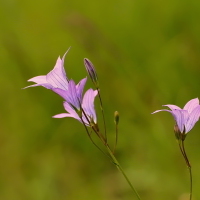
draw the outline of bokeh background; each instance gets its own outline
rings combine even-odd
[[[150,115],[154,110],[161,109],[164,104],[175,104],[181,107],[189,100],[200,96],[200,0],[170,0],[166,1],[152,0],[112,0],[90,1],[46,0],[42,1],[0,0],[0,83],[1,87],[0,110],[0,200],[91,200],[121,200],[136,199],[122,176],[107,158],[92,145],[87,136],[82,125],[76,120],[67,118],[59,119],[52,119],[53,115],[63,112],[62,98],[43,87],[31,88],[24,90],[20,89],[30,84],[26,80],[38,75],[45,75],[53,68],[58,56],[62,56],[67,49],[71,46],[65,62],[65,68],[69,78],[73,78],[77,82],[87,75],[83,63],[83,58],[87,56],[94,64],[99,75],[101,93],[103,101],[110,144],[114,139],[114,133],[113,112],[118,109],[120,116],[119,141],[116,154],[125,171],[143,199],[154,200],[188,200],[189,180],[187,168],[178,148],[173,131],[174,122],[169,113],[159,113],[155,115]],[[193,168],[194,184],[194,199],[200,199],[200,133],[200,122],[195,127],[188,135],[185,146]],[[93,87],[92,82],[88,80],[86,88]],[[98,123],[102,124],[100,112]],[[99,112],[99,105],[97,100],[96,107]]]

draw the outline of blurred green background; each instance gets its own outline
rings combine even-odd
[[[175,104],[183,107],[186,102],[193,98],[200,97],[200,0],[170,0],[166,1],[152,0],[138,0],[82,1],[52,0],[46,1],[0,0],[0,61],[1,65],[0,78],[1,87],[0,110],[0,200],[103,200],[121,200],[136,199],[125,181],[113,164],[92,145],[87,136],[82,125],[76,120],[67,118],[59,119],[52,119],[53,115],[63,112],[62,98],[43,87],[31,88],[24,90],[20,89],[30,84],[26,80],[38,75],[45,75],[53,68],[58,56],[62,56],[68,48],[72,47],[65,61],[65,68],[69,78],[73,78],[77,82],[87,75],[83,63],[83,58],[87,57],[94,63],[100,80],[100,86],[106,117],[107,128],[110,141],[114,140],[114,131],[113,114],[116,109],[120,112],[120,124],[119,141],[116,154],[125,171],[140,194],[143,200],[186,200],[189,189],[189,180],[187,168],[179,150],[173,132],[174,121],[169,113],[159,113],[155,115],[150,115],[154,110],[161,109],[163,104]],[[198,123],[186,139],[186,149],[193,168],[194,184],[194,199],[200,199],[200,158],[199,154],[200,134],[200,123]],[[91,80],[87,81],[86,89],[92,87]],[[99,109],[98,100],[96,102],[97,111]],[[99,119],[101,124],[101,117],[99,112]]]

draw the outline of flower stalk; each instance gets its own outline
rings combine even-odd
[[[114,164],[121,173],[127,182],[128,184],[129,185],[136,196],[138,200],[141,200],[141,198],[136,190],[133,186],[129,179],[125,173],[123,169],[116,158],[108,145],[106,145],[107,150],[112,159],[113,164]]]
[[[84,58],[84,63],[86,70],[88,73],[97,91],[100,104],[100,107],[102,115],[104,127],[104,133],[106,141],[107,143],[107,132],[106,128],[105,117],[103,107],[103,105],[100,93],[99,84],[98,77],[94,66],[90,60],[86,58]]]
[[[165,109],[161,110],[158,110],[152,113],[153,114],[162,111],[166,111],[170,113],[171,113],[174,118],[175,122],[174,130],[175,136],[178,142],[181,153],[185,161],[189,171],[190,183],[190,193],[189,200],[192,200],[192,198],[193,182],[191,165],[190,163],[185,150],[184,142],[188,132],[193,128],[199,119],[200,115],[200,106],[198,97],[187,102],[183,109],[175,105],[171,105],[171,104],[166,105],[170,110]]]
[[[192,170],[191,165],[188,158],[185,150],[184,141],[182,140],[178,140],[179,147],[185,161],[189,171],[190,186],[190,193],[189,200],[192,200],[192,197],[193,183]]]
[[[109,156],[112,162],[117,168],[123,176],[132,190],[136,196],[138,200],[142,200],[141,199],[138,193],[134,187],[133,186],[131,182],[125,173],[123,169],[119,163],[117,159],[114,154],[114,153],[110,148],[109,144],[108,144],[103,136],[99,131],[98,129],[98,131],[95,129],[91,127],[96,134],[102,142],[103,144],[106,148]],[[99,147],[97,148],[101,150]],[[97,147],[96,143],[95,146]]]
[[[114,112],[114,116],[115,130],[115,142],[113,152],[114,155],[116,148],[118,141],[118,131],[119,117],[119,112],[117,111]]]

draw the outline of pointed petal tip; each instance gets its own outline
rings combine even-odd
[[[64,61],[64,60],[67,54],[71,48],[71,45],[64,54],[62,58],[63,63]]]
[[[58,114],[51,117],[53,118],[60,118],[69,117],[69,114],[65,113],[60,113],[62,114]]]
[[[150,114],[154,114],[160,111],[158,111],[158,110],[153,112]]]
[[[172,111],[165,109],[161,109],[163,110],[157,110],[151,113],[152,114],[154,114],[162,111],[166,111],[172,113]]]

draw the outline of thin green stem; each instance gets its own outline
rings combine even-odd
[[[128,178],[124,171],[120,165],[117,159],[116,158],[108,145],[106,145],[106,147],[110,156],[111,156],[113,162],[117,168],[122,174],[129,185],[136,196],[138,200],[142,200],[141,199],[138,193],[135,188],[134,188],[132,184]]]
[[[115,143],[113,151],[113,155],[115,152],[118,140],[118,125],[116,123],[115,128]]]
[[[181,140],[177,141],[179,142],[179,147],[184,158],[189,171],[190,185],[190,196],[189,200],[192,200],[192,195],[193,183],[192,172],[191,165],[188,158],[185,150],[184,142],[183,140],[179,141]]]
[[[124,171],[120,165],[118,161],[111,150],[107,142],[107,138],[103,138],[105,137],[99,132],[99,130],[94,127],[91,127],[96,134],[102,142],[107,149],[107,150],[109,154],[109,155],[104,152],[101,148],[99,148],[93,140],[89,132],[87,127],[82,118],[82,116],[80,117],[83,124],[90,139],[93,144],[103,153],[110,158],[119,171],[120,171],[131,188],[136,196],[138,200],[142,200],[141,199],[135,188],[134,188],[132,184],[128,178]],[[89,120],[86,114],[82,108],[82,111],[88,122],[89,124]]]
[[[105,155],[109,158],[111,157],[101,149],[93,140],[89,132],[87,127],[82,118],[81,116],[81,120],[84,126],[88,136],[93,145],[98,149]]]
[[[189,161],[185,150],[184,141],[180,142],[182,143],[182,147],[185,157],[187,161],[186,162],[189,170],[190,184],[190,200],[192,200],[192,193],[193,185],[192,172],[191,165]]]
[[[103,143],[105,145],[107,142],[106,138],[100,133],[98,129],[97,124],[95,125],[97,126],[90,126],[100,139]],[[82,114],[84,115],[88,123],[89,124],[90,124],[90,120],[86,114],[83,108],[81,107]],[[81,118],[82,122],[86,127],[86,125],[83,121],[82,116]]]
[[[102,114],[104,127],[105,139],[106,143],[107,141],[107,132],[106,128],[105,117],[104,113],[102,100],[101,97],[99,88],[97,88],[98,95],[100,103],[100,106]]]

